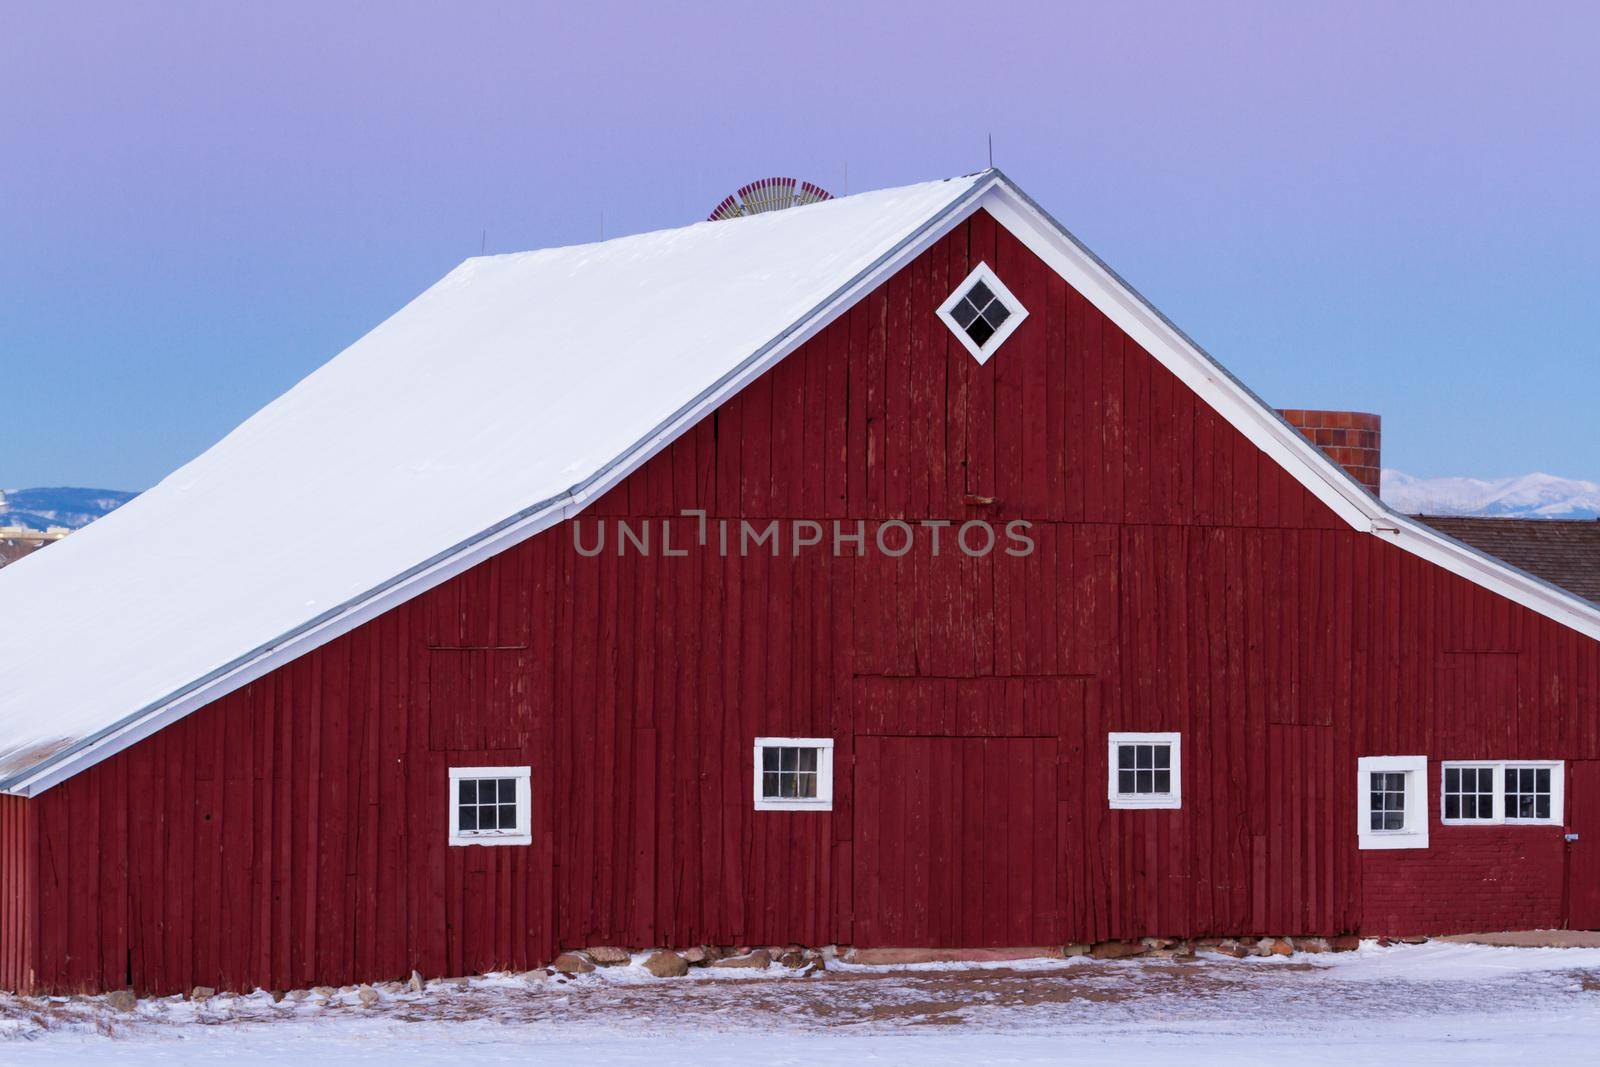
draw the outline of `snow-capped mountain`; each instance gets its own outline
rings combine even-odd
[[[1408,514],[1473,515],[1565,519],[1591,519],[1600,517],[1600,483],[1539,473],[1492,480],[1458,477],[1419,478],[1387,467],[1382,471],[1381,498],[1394,509]]]
[[[136,496],[133,492],[112,490],[66,487],[0,490],[0,526],[20,526],[41,531],[55,525],[77,529],[100,517]]]

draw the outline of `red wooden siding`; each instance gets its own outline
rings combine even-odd
[[[33,816],[37,809],[20,797],[0,795],[0,988],[16,990],[32,987],[37,966],[38,911],[36,905],[38,884],[37,867],[33,859],[38,844]]]
[[[1357,852],[1353,769],[1358,755],[1599,759],[1600,645],[1343,524],[983,213],[964,224],[611,491],[579,521],[585,546],[606,526],[607,551],[585,558],[559,526],[398,608],[32,800],[0,806],[1,842],[37,824],[38,844],[6,859],[5,901],[19,872],[37,879],[37,953],[5,923],[5,959],[33,959],[48,988],[280,987],[537,965],[565,946],[718,943],[1043,944],[1134,936],[1375,932],[1497,924],[1560,913],[1560,828],[1438,828],[1428,853]],[[1030,520],[1034,554],[973,559],[953,549],[954,526],[936,557],[924,527],[907,556],[716,552],[718,520],[837,519],[871,539],[890,520]],[[467,764],[532,766],[535,840],[529,848],[447,847],[447,768]],[[835,738],[835,803],[832,812],[753,812],[749,760],[758,734]],[[1104,736],[1111,730],[1182,731],[1184,796],[1180,810],[1109,810]],[[979,366],[933,315],[951,288],[980,260],[988,262],[1032,313],[991,361]],[[1510,844],[1525,858],[1527,906],[1473,894],[1499,868],[1449,860]],[[1420,886],[1423,863],[1433,897],[1462,906],[1406,914],[1389,887]],[[618,519],[651,536],[653,554],[616,553]],[[712,543],[700,547],[688,507],[708,512]],[[662,523],[685,557],[662,555]]]

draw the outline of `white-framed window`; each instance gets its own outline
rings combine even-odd
[[[974,358],[981,364],[986,362],[1028,315],[1028,311],[985,262],[981,263],[958,285],[936,312]]]
[[[1441,784],[1442,822],[1453,825],[1560,825],[1564,817],[1564,765],[1562,761],[1486,761],[1449,761],[1442,764]]]
[[[449,845],[525,845],[531,843],[531,769],[526,766],[514,767],[453,767],[449,769]]]
[[[1112,808],[1181,808],[1181,736],[1176,732],[1153,733],[1123,733],[1108,734],[1108,799]]]
[[[1499,768],[1496,764],[1483,762],[1447,762],[1442,763],[1441,778],[1441,821],[1446,824],[1477,825],[1492,824],[1501,821],[1500,792],[1498,788]]]
[[[1428,846],[1427,763],[1425,756],[1380,756],[1358,758],[1358,842],[1361,849],[1424,848]]]
[[[754,806],[756,810],[831,810],[833,793],[833,738],[816,738],[761,737],[755,739],[753,772]]]

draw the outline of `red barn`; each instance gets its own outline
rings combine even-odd
[[[788,943],[876,946],[1035,946],[1153,936],[1416,934],[1600,923],[1600,608],[1392,511],[1182,334],[998,171],[971,176],[579,247],[471,260],[191,463],[97,524],[0,572],[0,608],[29,622],[0,651],[0,984],[28,990],[275,988],[537,966],[568,946]],[[1370,466],[1362,426],[1308,424],[1355,468]]]

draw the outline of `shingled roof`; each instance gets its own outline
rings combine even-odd
[[[1600,520],[1567,520],[1418,515],[1418,519],[1436,530],[1593,602],[1600,603]]]

